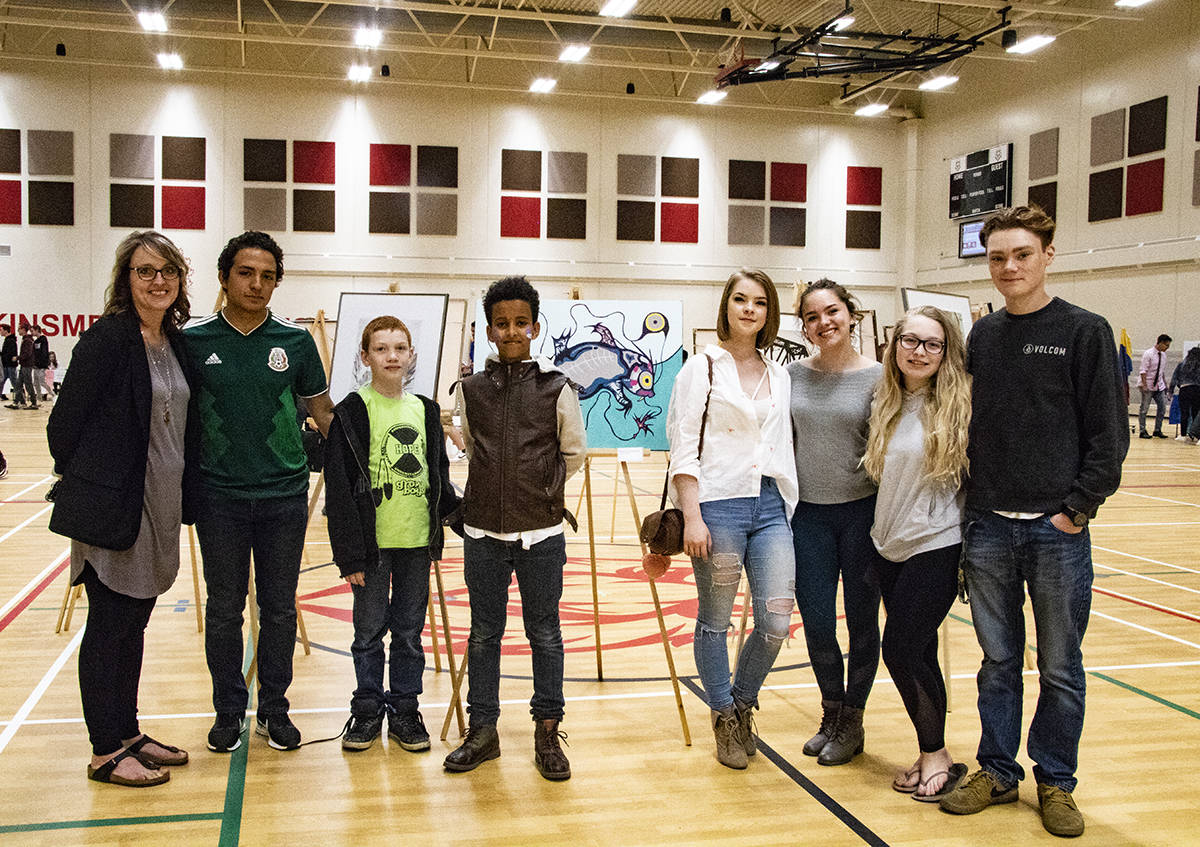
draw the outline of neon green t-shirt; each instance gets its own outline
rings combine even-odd
[[[426,493],[429,486],[429,472],[426,460],[426,440],[424,406],[419,397],[406,392],[396,399],[379,394],[370,384],[357,389],[366,406],[370,425],[370,448],[369,469],[371,484],[376,502],[376,542],[380,548],[418,548],[428,545],[430,528]]]

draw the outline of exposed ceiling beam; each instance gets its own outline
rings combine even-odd
[[[980,8],[996,10],[1006,7],[1011,7],[1013,13],[1055,15],[1137,22],[1143,20],[1141,16],[1111,8],[1106,10],[1057,5],[1048,3],[1012,2],[1005,0],[908,0],[908,2],[942,6]]]

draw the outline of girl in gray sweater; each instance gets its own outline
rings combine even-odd
[[[953,761],[945,746],[946,692],[937,656],[938,630],[956,595],[963,506],[962,484],[967,468],[967,439],[971,410],[970,379],[965,370],[965,344],[955,316],[926,305],[910,311],[899,321],[884,358],[884,372],[872,401],[869,440],[862,467],[879,484],[871,537],[882,558],[872,566],[887,613],[881,652],[918,735],[919,755],[911,767],[894,777],[893,788],[922,802],[936,802],[955,788],[968,769]]]

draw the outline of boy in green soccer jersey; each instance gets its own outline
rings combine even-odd
[[[421,634],[424,626],[430,562],[441,558],[443,539],[441,519],[456,509],[459,501],[449,478],[449,463],[436,402],[404,390],[417,365],[408,326],[394,316],[379,316],[368,322],[362,334],[360,357],[371,373],[371,382],[346,397],[336,408],[325,450],[325,471],[328,530],[335,563],[352,590],[354,637],[351,648],[357,683],[351,702],[351,717],[341,744],[347,750],[365,750],[374,744],[386,713],[389,737],[407,751],[427,751],[431,744],[418,708],[424,662]],[[385,693],[383,634],[391,631],[388,686]]]
[[[260,628],[256,654],[259,687],[256,731],[278,750],[299,748],[301,735],[288,716],[287,690],[291,682],[296,629],[295,597],[307,522],[308,467],[296,416],[296,398],[303,398],[322,432],[327,431],[332,412],[324,368],[311,335],[303,327],[274,315],[267,306],[283,274],[282,249],[268,234],[248,231],[228,241],[218,259],[218,277],[226,299],[220,312],[189,324],[184,335],[199,383],[192,388],[197,397],[202,433],[196,529],[201,548],[207,592],[205,646],[217,717],[206,742],[210,750],[227,753],[241,744],[241,725],[249,699],[243,672],[242,616],[247,596],[250,560],[253,553]]]

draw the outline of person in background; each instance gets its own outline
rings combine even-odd
[[[33,339],[29,325],[23,323],[20,328],[21,340],[18,353],[18,379],[12,403],[6,406],[12,409],[38,409],[38,394],[34,382],[34,352]]]
[[[1196,444],[1200,439],[1200,344],[1188,350],[1183,360],[1174,369],[1168,390],[1170,396],[1178,387],[1179,393],[1180,425],[1180,434],[1175,440]]]
[[[103,316],[81,335],[73,353],[71,369],[47,422],[47,441],[60,481],[55,485],[50,530],[71,538],[71,584],[84,584],[88,598],[87,622],[79,648],[78,676],[84,716],[93,749],[87,773],[90,780],[131,787],[154,786],[170,780],[169,766],[186,765],[189,753],[143,734],[137,720],[138,691],[144,651],[144,633],[157,599],[174,584],[180,561],[180,522],[192,523],[194,502],[193,475],[198,463],[199,432],[190,393],[194,382],[180,329],[190,316],[186,259],[169,239],[155,231],[133,232],[118,245]]]
[[[59,388],[59,384],[56,378],[58,367],[58,363],[55,351],[49,351],[48,355],[49,359],[49,363],[44,375],[44,384],[49,398],[57,395]]]
[[[881,557],[873,566],[873,574],[880,587],[887,618],[882,638],[882,655],[915,729],[920,753],[915,763],[892,781],[893,788],[922,802],[935,802],[950,792],[967,772],[967,765],[953,762],[945,743],[947,695],[938,657],[938,629],[955,599],[961,546],[962,485],[967,469],[967,437],[970,418],[970,378],[966,375],[964,342],[957,317],[929,305],[908,311],[898,322],[884,352],[883,373],[872,402],[869,439],[862,466],[879,486],[871,537]]]
[[[875,511],[876,487],[860,463],[866,447],[872,393],[882,371],[880,364],[856,352],[850,334],[863,313],[845,287],[826,278],[810,284],[802,294],[798,311],[806,338],[818,353],[788,365],[791,382],[791,408],[800,499],[792,520],[796,568],[796,597],[803,621],[807,648],[821,696],[822,716],[818,730],[802,749],[824,766],[845,764],[864,749],[863,711],[875,678],[880,655],[879,590],[868,579],[869,567],[879,558],[869,535]],[[836,632],[839,576],[850,649],[846,666]]]
[[[17,339],[10,324],[0,324],[0,369],[0,400],[7,400],[11,398],[3,391],[6,383],[13,395],[14,404],[18,389],[18,367],[19,363]]]
[[[1167,391],[1165,354],[1172,341],[1170,335],[1160,334],[1155,345],[1144,352],[1141,358],[1139,373],[1139,389],[1141,397],[1139,412],[1139,437],[1143,439],[1168,437],[1162,430],[1163,419],[1169,406],[1169,395]],[[1156,407],[1154,434],[1147,432],[1146,419],[1149,407],[1152,399]]]
[[[743,269],[729,276],[717,312],[718,345],[710,345],[681,369],[672,392],[667,424],[671,453],[670,476],[672,500],[684,515],[684,552],[691,557],[699,601],[693,643],[696,666],[710,707],[718,761],[729,768],[744,769],[757,748],[752,731],[752,710],[758,706],[758,693],[788,634],[793,602],[795,565],[788,521],[798,495],[789,416],[790,382],[782,366],[763,355],[778,333],[780,314],[777,290],[763,271]],[[753,602],[754,628],[742,647],[731,686],[727,636],[743,569],[747,575]]]
[[[35,395],[40,394],[43,400],[49,400],[50,396],[46,388],[46,372],[50,365],[50,353],[47,339],[42,333],[40,326],[36,324],[30,329],[33,337],[33,360],[34,364],[33,385]]]

